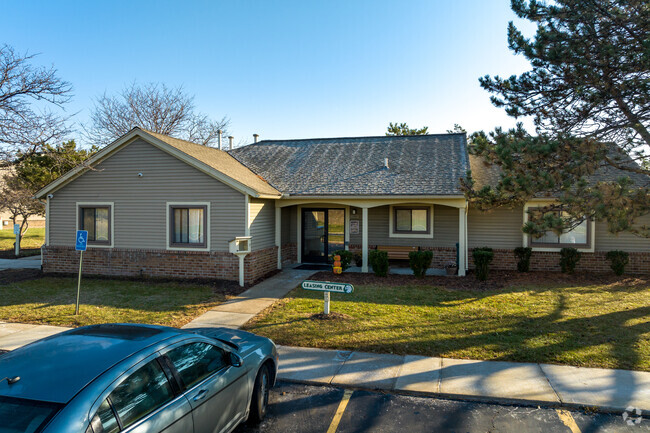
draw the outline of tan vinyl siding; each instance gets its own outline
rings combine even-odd
[[[498,208],[488,212],[482,212],[474,208],[470,207],[468,215],[468,247],[473,248],[485,246],[496,249],[511,249],[522,246],[523,240],[523,234],[521,230],[523,222],[523,207],[512,209]]]
[[[389,237],[389,206],[382,206],[368,209],[368,214],[369,224],[368,231],[369,245],[415,246],[424,247],[447,247],[454,248],[458,240],[458,209],[447,206],[434,205],[434,221],[433,226],[434,234],[433,239],[429,238],[403,238]],[[357,215],[352,215],[351,219],[358,219],[360,228],[358,235],[350,235],[350,244],[362,244],[362,232],[361,209],[357,209]]]
[[[250,199],[249,210],[250,232],[252,238],[252,246],[253,250],[258,250],[268,248],[275,246],[275,204],[273,200]]]
[[[140,139],[138,139],[88,172],[54,193],[54,197],[50,202],[50,246],[74,246],[74,232],[76,228],[76,202],[114,202],[114,248],[165,249],[167,232],[166,219],[166,202],[210,202],[210,243],[212,251],[228,251],[228,240],[245,235],[245,199],[244,195]],[[140,171],[144,175],[138,178]]]
[[[628,232],[623,232],[618,234],[613,234],[608,231],[606,222],[598,222],[595,225],[595,250],[600,251],[621,250],[629,252],[650,252],[650,239],[637,236]],[[636,224],[640,226],[645,225],[650,227],[650,213],[638,219]]]

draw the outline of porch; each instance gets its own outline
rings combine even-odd
[[[362,255],[362,264],[359,268],[359,272],[369,272],[368,252],[380,246],[410,246],[433,251],[434,257],[428,274],[441,273],[445,263],[449,261],[457,262],[460,276],[465,275],[467,267],[467,209],[465,199],[456,197],[433,198],[369,199],[284,199],[276,201],[275,233],[278,250],[278,269],[282,269],[283,263],[326,263],[335,250],[345,249]],[[405,268],[392,267],[396,273],[410,273],[407,262],[403,261]]]

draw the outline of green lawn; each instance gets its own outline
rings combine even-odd
[[[4,321],[69,326],[79,326],[110,322],[136,322],[180,327],[226,299],[225,292],[208,285],[181,283],[96,279],[82,279],[80,302],[80,316],[74,316],[77,282],[76,278],[45,277],[0,286],[0,320]]]
[[[34,248],[39,248],[44,244],[45,228],[28,228],[21,241],[21,248],[27,249]],[[12,230],[7,229],[5,230],[0,230],[0,250],[13,250],[14,247],[15,237]]]
[[[247,324],[245,329],[272,338],[277,344],[335,349],[473,359],[552,363],[582,366],[618,368],[650,371],[650,280],[646,278],[610,278],[606,281],[587,284],[554,282],[545,285],[535,281],[535,276],[531,274],[530,283],[517,284],[496,290],[449,289],[423,285],[388,287],[373,285],[358,285],[352,295],[332,294],[332,311],[346,315],[338,319],[322,320],[311,316],[322,311],[323,293],[295,289],[268,311]]]

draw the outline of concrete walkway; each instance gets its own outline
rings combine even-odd
[[[41,255],[32,256],[15,259],[0,259],[0,270],[13,269],[41,269]]]
[[[586,407],[603,412],[623,413],[630,406],[641,409],[646,415],[650,410],[650,373],[621,370],[586,368],[530,363],[521,363],[434,358],[410,355],[406,356],[279,346],[280,367],[278,376],[279,380],[318,385],[329,385],[459,399],[532,405],[557,406],[580,408]]]
[[[219,305],[195,319],[182,328],[211,327],[220,327],[239,328],[253,317],[270,306],[279,299],[283,297],[291,290],[317,271],[309,270],[300,270],[289,268],[265,280],[239,295]]]
[[[16,323],[0,322],[0,350],[5,351],[12,350],[40,339],[62,332],[72,328],[44,325],[40,325]]]

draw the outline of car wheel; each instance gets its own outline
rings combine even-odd
[[[263,364],[258,373],[255,382],[250,407],[249,421],[256,424],[262,421],[266,415],[269,395],[270,374],[267,366]]]

